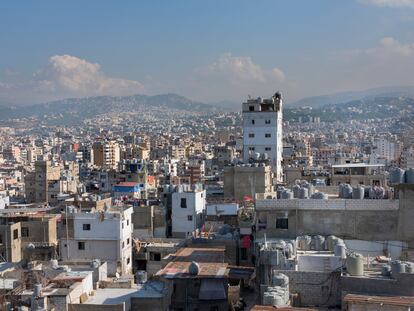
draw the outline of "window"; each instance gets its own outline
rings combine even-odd
[[[127,226],[129,226],[129,219],[127,219]]]
[[[266,138],[270,138],[271,136],[271,134],[270,133],[266,133],[265,136]]]
[[[130,240],[131,239],[127,238],[127,245],[131,244],[130,243]]]
[[[254,138],[255,136],[255,134],[253,133],[249,133],[249,138]]]
[[[288,229],[288,218],[277,218],[276,221],[276,229]]]
[[[254,111],[254,106],[249,106],[249,111]]]
[[[255,119],[251,120],[251,124],[255,124],[255,120],[253,120]]]
[[[248,259],[247,254],[247,249],[245,248],[241,248],[241,258],[242,260],[246,260]]]
[[[122,242],[122,250],[125,246],[125,242]]]
[[[78,249],[81,250],[85,250],[85,242],[78,242]]]
[[[21,233],[22,237],[29,237],[29,228],[26,227],[22,227],[21,229]]]
[[[188,221],[192,221],[193,219],[192,215],[188,215]]]
[[[265,147],[265,151],[271,151],[271,147]]]
[[[265,124],[271,124],[271,120],[265,120]]]
[[[124,223],[122,221],[122,229],[124,229]]]
[[[180,204],[181,208],[187,208],[187,203],[186,198],[181,198],[181,200]]]
[[[249,151],[255,151],[255,147],[249,147]]]
[[[13,239],[18,239],[18,229],[14,229],[13,232]]]
[[[3,237],[0,233],[0,244],[4,243],[3,242]]]
[[[83,230],[86,231],[90,231],[91,229],[91,224],[83,224]]]
[[[150,260],[153,261],[161,261],[161,255],[160,253],[150,252]]]
[[[131,263],[130,262],[130,258],[127,258],[127,264]]]

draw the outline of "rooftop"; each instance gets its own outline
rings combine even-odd
[[[348,164],[344,164],[332,165],[332,168],[350,168],[367,167],[383,167],[386,165],[382,164],[375,164],[357,163],[346,163]]]
[[[396,306],[413,307],[414,305],[414,297],[401,297],[395,296],[391,297],[381,296],[369,296],[365,295],[347,294],[344,298],[344,302],[350,302],[358,304],[370,304],[391,305]]]
[[[163,282],[150,281],[142,285],[137,285],[137,287],[131,288],[111,288],[99,289],[95,291],[93,296],[89,296],[88,300],[83,303],[89,304],[93,304],[100,305],[104,304],[109,305],[113,305],[120,304],[132,298],[161,298],[165,296],[168,290],[165,286]]]
[[[224,262],[224,248],[181,248],[173,255],[171,255],[172,261],[167,264],[165,268],[157,272],[157,276],[168,278],[222,278],[227,277],[228,273],[227,268],[228,264]],[[190,275],[188,268],[193,261],[199,265],[199,271],[196,276]]]

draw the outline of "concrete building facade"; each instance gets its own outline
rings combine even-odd
[[[74,212],[70,212],[72,208],[67,208],[67,213],[63,214],[62,238],[60,245],[60,252],[63,260],[88,260],[99,259],[108,263],[108,275],[115,275],[116,272],[123,274],[129,274],[132,270],[132,236],[133,228],[131,218],[132,212],[132,206],[125,209],[121,208],[113,208],[109,210],[92,213]]]
[[[269,99],[264,99],[260,97],[256,99],[250,99],[242,105],[243,123],[243,159],[245,163],[258,154],[262,155],[266,154],[270,160],[275,176],[278,181],[282,181],[282,165],[281,167],[283,146],[282,139],[282,99],[280,93],[277,93]]]

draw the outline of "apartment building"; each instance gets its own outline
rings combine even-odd
[[[250,99],[242,105],[243,125],[243,160],[246,163],[257,154],[261,155],[266,154],[270,160],[272,168],[278,181],[282,181],[282,152],[283,148],[282,137],[282,99],[280,93],[277,93],[269,99],[264,99],[260,97],[256,99]]]
[[[66,213],[62,214],[62,236],[60,246],[61,260],[76,261],[99,259],[108,263],[108,275],[123,274],[129,274],[132,270],[132,235],[133,229],[131,217],[133,211],[131,207],[113,207],[105,211],[93,212],[89,213],[83,212],[79,212],[73,207],[67,207]]]

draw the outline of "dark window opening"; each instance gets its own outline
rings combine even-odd
[[[181,198],[180,204],[181,208],[187,208],[187,202],[186,198]]]
[[[279,229],[288,229],[288,218],[277,218],[276,221],[276,228]]]
[[[29,237],[29,228],[26,227],[22,227],[21,229],[21,233],[22,237]]]
[[[91,224],[83,224],[83,230],[86,231],[90,231],[91,229]]]
[[[161,261],[161,255],[160,253],[150,252],[150,260],[153,261]]]
[[[85,242],[78,242],[78,249],[81,250],[85,250]]]

